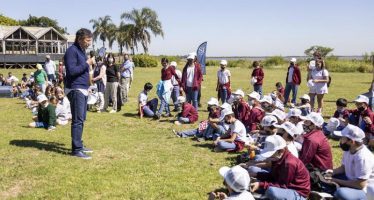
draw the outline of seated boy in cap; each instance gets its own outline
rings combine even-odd
[[[299,156],[299,154],[295,144],[295,139],[300,133],[301,135],[301,130],[299,130],[297,126],[296,126],[290,122],[284,122],[284,123],[280,125],[276,125],[277,129],[278,127],[277,135],[281,136],[286,142],[287,144],[287,148],[297,159]]]
[[[332,174],[325,176],[325,178],[332,181],[336,183],[340,186],[337,190],[334,195],[335,198],[344,200],[359,199],[374,199],[374,155],[363,143],[365,137],[365,133],[358,127],[353,125],[347,125],[347,127],[337,134],[341,137],[340,142],[340,147],[343,151],[342,165],[339,167],[333,170]]]
[[[189,103],[186,102],[186,98],[183,96],[179,96],[177,102],[181,105],[182,109],[182,112],[178,114],[177,119],[175,122],[176,125],[187,124],[191,124],[197,121],[198,119],[198,113],[194,106],[193,106]]]
[[[249,115],[246,121],[243,122],[244,126],[245,125],[247,132],[249,132],[254,131],[259,129],[259,126],[265,114],[259,102],[260,98],[261,98],[260,94],[256,92],[251,92],[253,93],[248,94],[248,103],[251,108]]]
[[[235,166],[231,168],[227,167],[221,167],[219,170],[220,175],[224,178],[224,182],[223,183],[226,187],[229,192],[228,196],[226,193],[220,192],[214,192],[210,193],[208,200],[220,199],[231,200],[254,200],[254,198],[250,192],[249,193],[250,178],[248,173],[246,170],[239,166]]]
[[[364,131],[366,136],[364,142],[364,144],[373,144],[374,138],[374,113],[369,107],[369,98],[363,95],[359,95],[354,102],[355,102],[356,108],[356,109],[350,111],[351,114],[350,119],[350,123],[359,127]]]
[[[294,108],[300,109],[302,113],[302,116],[304,116],[308,115],[311,111],[310,99],[309,95],[305,94],[300,98],[300,100],[301,102],[295,105],[291,104],[291,107]]]
[[[43,94],[41,95],[39,95],[37,99],[38,99],[39,104],[37,117],[33,119],[36,121],[31,123],[30,122],[29,127],[36,128],[48,128],[49,131],[55,129],[56,121],[56,117],[55,106],[49,103],[47,97]]]
[[[151,99],[153,100],[148,101],[148,93],[152,90],[153,86],[151,83],[148,82],[144,85],[143,90],[143,91],[139,93],[138,98],[138,107],[140,118],[147,117],[154,117],[157,109],[158,104],[158,100],[157,98]]]
[[[254,140],[250,137],[246,137],[246,131],[245,127],[242,122],[235,118],[235,116],[232,110],[228,108],[222,111],[222,115],[224,116],[224,120],[226,124],[229,124],[229,127],[230,133],[225,134],[217,138],[214,142],[214,146],[215,146],[214,150],[217,152],[224,151],[241,151],[244,147],[245,144],[248,144]]]
[[[271,199],[306,199],[310,192],[310,178],[309,173],[302,161],[301,161],[290,153],[287,147],[286,141],[281,137],[277,135],[267,136],[265,143],[265,148],[261,152],[261,156],[267,158],[267,160],[271,162],[271,173],[261,172],[252,175],[260,181],[251,184],[251,192],[264,192],[266,198]]]
[[[244,93],[243,91],[239,89],[232,93],[235,97],[235,99],[232,106],[232,109],[235,115],[235,118],[239,120],[243,123],[243,122],[248,121],[249,114],[250,110],[250,106],[249,105],[244,99]]]

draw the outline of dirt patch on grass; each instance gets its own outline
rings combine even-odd
[[[15,198],[25,190],[24,186],[27,185],[24,183],[26,182],[22,180],[14,183],[11,187],[4,191],[0,191],[0,199],[6,199]]]

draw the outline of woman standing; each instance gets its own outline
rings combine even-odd
[[[119,83],[120,75],[119,67],[118,66],[114,64],[115,60],[113,54],[110,53],[107,57],[106,62],[107,67],[106,70],[107,82],[104,95],[105,97],[104,110],[107,110],[109,102],[109,99],[111,99],[113,104],[113,107],[110,113],[116,113],[117,111],[117,91]]]
[[[187,102],[192,104],[195,108],[197,111],[198,109],[198,96],[199,90],[201,86],[202,78],[203,78],[201,68],[199,64],[197,62],[196,54],[192,53],[191,52],[187,58],[187,62],[184,68],[182,73],[182,77],[181,86],[186,95]]]
[[[98,61],[94,69],[93,78],[92,80],[95,84],[96,85],[99,99],[99,104],[97,110],[98,114],[99,113],[104,109],[104,101],[105,103],[104,96],[106,80],[106,66],[105,66],[101,57],[100,58],[99,56]]]
[[[254,91],[258,93],[262,96],[263,95],[262,90],[263,81],[264,77],[264,73],[259,61],[254,61],[252,65],[253,69],[254,68],[251,75],[251,85],[252,83],[254,87]]]
[[[170,97],[171,99],[171,94],[173,89],[173,85],[171,81],[173,75],[176,79],[178,83],[180,79],[176,73],[174,67],[170,66],[169,67],[169,62],[167,58],[162,58],[161,61],[162,66],[161,73],[161,80],[157,88],[157,93],[161,101],[160,107],[158,111],[155,116],[155,118],[159,119],[163,111],[165,110],[166,112],[165,116],[167,117],[171,116],[169,105]]]
[[[329,80],[329,74],[325,67],[324,61],[321,59],[317,59],[315,68],[309,71],[308,74],[308,84],[310,85],[310,89],[309,94],[311,100],[310,104],[311,104],[312,111],[314,110],[315,96],[317,96],[317,100],[318,106],[317,112],[320,113],[322,112],[324,94],[328,94],[328,88],[327,84]]]

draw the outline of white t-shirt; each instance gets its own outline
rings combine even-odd
[[[322,80],[325,78],[323,77],[327,77],[329,76],[329,72],[326,69],[320,70],[315,69],[311,71],[311,76],[313,80]],[[314,83],[314,87],[321,88],[322,88],[326,87],[327,89],[327,83]]]
[[[53,61],[48,61],[50,62],[46,62],[45,65],[45,70],[48,75],[55,74],[56,66]]]
[[[138,102],[141,103],[141,106],[145,106],[147,103],[147,99],[148,99],[147,95],[143,90],[138,96]]]
[[[62,101],[61,101],[57,104],[55,112],[57,117],[62,120],[67,120],[71,119],[71,112],[70,103],[67,97],[65,96]]]
[[[225,84],[229,82],[229,78],[231,75],[230,71],[226,69],[224,71],[220,70],[217,71],[217,75],[219,83],[221,84]]]
[[[345,170],[345,174],[349,180],[354,180],[361,179],[368,180],[368,184],[366,188],[362,189],[366,192],[369,191],[374,192],[374,157],[373,153],[370,152],[364,144],[362,148],[354,154],[352,154],[348,151],[344,152],[343,155],[342,161],[342,165],[344,165]],[[367,196],[374,196],[374,193],[367,193]]]
[[[288,83],[292,83],[293,82],[293,78],[294,68],[293,66],[291,67],[290,68],[288,74],[287,81]]]
[[[245,191],[243,192],[242,192],[238,194],[231,195],[228,197],[223,200],[255,200],[253,196],[250,192],[246,191]]]
[[[18,78],[12,75],[10,78],[8,75],[7,80],[7,82],[10,84],[14,82],[18,82],[20,80]]]
[[[298,151],[296,147],[294,142],[290,142],[287,146],[288,150],[292,153],[290,154],[293,154],[297,159],[299,155],[298,156]]]
[[[246,143],[250,142],[253,142],[253,139],[248,137],[247,137],[246,133],[246,129],[244,125],[240,120],[236,120],[233,124],[230,124],[230,126],[231,134],[235,133],[237,134],[237,138],[234,140],[241,141]]]
[[[187,87],[191,87],[193,86],[194,74],[195,67],[194,65],[192,66],[188,66],[187,69]]]
[[[172,76],[171,81],[173,85],[178,85],[178,83],[175,77],[176,76]],[[176,69],[175,71],[177,75],[179,78],[180,80],[182,77],[182,72],[181,71]]]

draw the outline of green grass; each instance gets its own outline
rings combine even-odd
[[[207,193],[222,186],[222,180],[217,171],[222,165],[231,165],[236,154],[214,153],[207,147],[210,142],[204,143],[199,143],[186,139],[180,139],[173,136],[171,129],[175,128],[179,130],[196,127],[196,125],[187,125],[176,127],[168,122],[159,122],[146,119],[139,120],[136,116],[136,98],[145,82],[149,81],[156,84],[160,77],[160,68],[135,68],[135,80],[130,93],[130,102],[123,107],[121,112],[116,114],[102,113],[89,113],[84,132],[84,143],[89,147],[94,149],[93,159],[88,161],[73,158],[68,155],[70,147],[70,126],[58,126],[55,132],[50,132],[40,129],[32,129],[25,127],[31,120],[31,112],[24,107],[24,103],[17,99],[0,99],[0,199],[14,198],[27,199],[207,199]],[[359,94],[366,91],[371,81],[372,75],[359,73],[332,73],[333,80],[330,92],[326,97],[325,115],[331,115],[335,109],[334,102],[339,97],[344,97],[351,101]],[[240,68],[231,69],[232,75],[232,89],[240,88],[249,93],[252,89],[249,85],[249,70]],[[206,102],[211,96],[216,96],[215,88],[217,67],[208,67],[208,75],[204,76],[202,102]],[[270,92],[277,81],[283,82],[285,77],[285,70],[265,69],[265,79],[264,92]],[[337,148],[333,148],[334,164],[338,166],[341,156],[341,151]],[[22,70],[8,70],[1,69],[0,73],[5,74],[9,71],[21,78]],[[304,81],[298,95],[305,93],[307,88]],[[201,111],[200,119],[206,118],[208,113]],[[305,80],[305,72],[301,79]],[[336,142],[332,141],[332,145],[336,146]],[[151,96],[155,96],[154,90]]]

